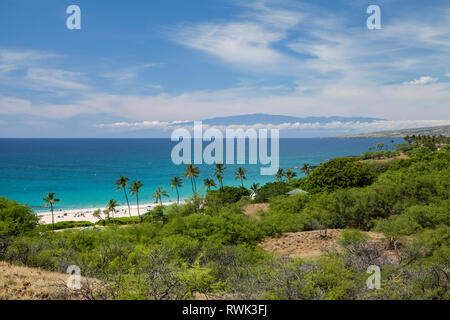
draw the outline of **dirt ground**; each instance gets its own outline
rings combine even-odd
[[[338,250],[342,249],[337,242],[339,235],[342,230],[338,229],[327,229],[327,237],[320,236],[325,231],[311,231],[291,233],[286,233],[279,237],[267,239],[259,245],[266,250],[272,252],[274,252],[286,257],[313,258],[321,256],[324,252],[324,250],[330,249],[334,249]],[[372,232],[366,232],[370,239],[369,241],[381,242],[384,238],[383,234]]]
[[[269,204],[267,203],[260,203],[256,204],[248,204],[244,206],[243,205],[244,214],[245,214],[252,217],[256,219],[260,219],[260,218],[257,214],[258,210],[259,212],[260,210],[265,212],[269,210]]]

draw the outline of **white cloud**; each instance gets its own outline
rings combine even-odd
[[[33,87],[41,89],[54,88],[58,88],[76,90],[83,90],[88,89],[88,86],[82,84],[76,81],[83,74],[78,72],[72,72],[63,70],[55,69],[29,68],[25,77],[25,79],[30,80],[32,83]]]
[[[214,55],[226,63],[244,70],[261,73],[292,75],[297,75],[302,70],[299,61],[272,47],[287,38],[288,32],[303,20],[304,14],[296,10],[269,7],[265,2],[260,1],[238,3],[247,9],[236,21],[223,23],[209,23],[186,25],[181,26],[171,34],[171,38],[182,45]]]
[[[295,91],[275,94],[271,91],[256,91],[252,88],[241,87],[214,91],[199,91],[177,95],[161,94],[145,96],[119,95],[100,93],[85,94],[77,101],[67,104],[32,103],[31,101],[9,97],[0,99],[0,114],[32,114],[55,118],[68,118],[78,115],[105,114],[130,120],[131,123],[150,119],[162,121],[169,121],[191,119],[204,119],[210,117],[225,116],[258,112],[263,113],[299,116],[364,116],[398,120],[406,119],[415,120],[449,119],[448,107],[450,103],[450,82],[437,82],[422,86],[409,86],[398,84],[369,87],[336,83],[323,85],[322,90],[308,94]]]
[[[142,72],[146,69],[157,66],[159,64],[153,63],[151,64],[144,64],[136,66],[123,68],[119,68],[119,69],[107,72],[100,74],[101,77],[108,78],[118,82],[123,82],[135,79],[138,75],[138,74]]]
[[[39,91],[47,91],[53,89],[78,90],[85,90],[89,87],[81,83],[83,73],[46,67],[49,61],[59,56],[56,54],[31,50],[25,50],[21,51],[15,50],[0,49],[0,78],[5,84],[23,89],[28,88]],[[26,76],[19,76],[9,75],[9,71],[20,70]]]
[[[208,24],[188,27],[183,28],[176,37],[176,41],[186,46],[204,51],[214,55],[226,62],[241,67],[257,70],[258,67],[262,67],[266,72],[269,67],[279,63],[288,58],[269,47],[273,43],[281,40],[285,37],[282,32],[266,30],[263,26],[250,22],[245,22],[241,23],[232,23],[221,25]]]
[[[16,64],[22,66],[26,65],[32,62],[44,60],[54,58],[59,56],[53,53],[44,52],[32,50],[20,50],[0,49],[0,61],[4,63]]]
[[[102,128],[110,128],[135,130],[138,129],[147,129],[152,128],[167,129],[174,128],[174,126],[185,123],[190,121],[162,121],[155,120],[151,121],[129,122],[118,122],[107,124],[99,124],[95,127]]]
[[[401,120],[395,121],[381,120],[383,121],[363,122],[355,122],[351,121],[347,122],[335,121],[327,123],[312,122],[310,123],[300,123],[264,124],[240,125],[214,125],[214,126],[203,124],[203,129],[215,128],[224,131],[227,129],[268,129],[291,130],[316,130],[318,129],[366,132],[415,128],[437,126],[450,125],[450,120]],[[191,126],[183,126],[182,124],[188,121],[180,122],[150,121],[143,121],[139,122],[119,122],[108,124],[100,124],[95,126],[99,128],[122,129],[126,131],[156,128],[168,130],[172,130],[181,127],[190,130],[194,128]]]
[[[423,85],[437,82],[438,80],[438,78],[434,78],[429,76],[423,76],[418,79],[415,79],[411,81],[404,82],[405,85]]]

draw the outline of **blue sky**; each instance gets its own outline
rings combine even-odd
[[[446,1],[412,1],[396,0],[374,1],[262,1],[217,1],[207,0],[181,1],[31,0],[1,0],[0,5],[0,137],[30,137],[113,136],[138,129],[167,130],[171,122],[250,113],[266,113],[299,116],[363,116],[390,119],[374,128],[367,124],[354,124],[354,130],[389,129],[450,123],[450,4]],[[366,9],[371,3],[381,7],[382,30],[368,30],[366,26]],[[66,8],[73,3],[81,8],[82,30],[66,29]]]

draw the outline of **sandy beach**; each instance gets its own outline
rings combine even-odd
[[[93,216],[94,211],[100,209],[103,213],[104,207],[99,208],[94,208],[74,209],[70,210],[54,209],[54,223],[65,221],[88,221],[94,223],[100,220]],[[51,211],[46,211],[37,213],[40,218],[40,224],[52,224],[52,218]],[[115,218],[129,217],[128,206],[127,205],[123,206],[118,206],[114,215]],[[139,205],[139,211],[141,215],[142,215],[159,205],[155,203],[145,203]],[[130,204],[131,216],[138,216],[137,206]],[[164,206],[171,205],[176,203],[176,201],[168,201],[163,203]],[[105,218],[105,214],[102,213],[102,218]],[[184,203],[183,201],[180,201],[180,205]],[[113,217],[112,213],[109,217]]]

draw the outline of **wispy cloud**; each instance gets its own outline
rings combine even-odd
[[[30,80],[34,88],[43,89],[52,88],[56,88],[78,90],[83,90],[88,89],[88,86],[82,84],[76,81],[84,74],[78,72],[74,72],[56,69],[29,68],[25,77],[25,79]]]
[[[48,67],[44,66],[50,61],[60,56],[56,54],[31,50],[25,50],[21,51],[15,50],[0,49],[0,80],[9,85],[14,85],[21,88],[30,88],[39,91],[46,91],[50,89],[87,90],[88,86],[82,83],[82,73]],[[18,76],[15,74],[11,74],[11,71],[21,71],[25,76]]]
[[[438,80],[438,78],[434,78],[429,76],[423,76],[418,79],[415,79],[411,81],[404,82],[404,84],[409,85],[423,85],[437,82]]]
[[[140,73],[145,71],[145,70],[158,65],[157,63],[153,63],[151,64],[143,64],[135,66],[122,68],[118,68],[118,69],[107,72],[101,73],[100,76],[106,78],[111,79],[118,82],[124,82],[132,80],[136,78],[139,74]]]

